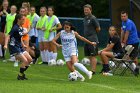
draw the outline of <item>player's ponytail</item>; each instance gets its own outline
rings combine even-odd
[[[13,24],[12,28],[16,23],[17,25],[18,19],[20,19],[24,16],[20,14],[17,14],[15,17],[15,19],[13,23]]]

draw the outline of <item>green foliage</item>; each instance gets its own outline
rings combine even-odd
[[[23,2],[27,1],[30,2],[33,7],[34,5],[37,9],[37,12],[39,12],[39,8],[42,6],[48,6],[53,5],[55,7],[56,13],[57,16],[66,17],[83,17],[83,6],[86,4],[91,4],[93,7],[93,13],[99,18],[109,18],[109,0],[10,0],[10,4],[12,5],[13,4],[18,5],[16,6],[20,7],[22,2],[25,1]]]

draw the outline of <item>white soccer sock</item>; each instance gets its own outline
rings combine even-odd
[[[47,56],[47,50],[44,50],[44,59],[46,63],[48,59]]]
[[[57,53],[53,53],[53,59],[56,60],[57,60]]]
[[[47,62],[50,62],[50,53],[47,49],[46,54],[47,52]]]
[[[0,43],[0,56],[2,57],[3,56],[2,52],[2,48]]]
[[[48,61],[48,50],[45,50],[45,57],[47,63]]]
[[[42,62],[45,62],[44,57],[44,51],[41,51],[41,56]]]
[[[50,60],[54,59],[53,58],[53,52],[51,52],[53,51],[49,52]]]
[[[88,75],[89,73],[89,72],[85,66],[82,64],[77,62],[75,63],[74,64],[75,68],[76,67]]]
[[[76,70],[73,72],[77,72],[75,73],[77,74],[79,78],[83,78],[83,75],[81,74]]]

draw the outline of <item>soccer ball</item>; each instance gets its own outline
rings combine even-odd
[[[56,63],[58,66],[63,66],[64,65],[64,61],[62,59],[58,59]]]
[[[53,59],[49,61],[48,64],[50,66],[56,65],[56,61]]]
[[[90,65],[90,60],[87,58],[83,58],[81,61],[82,64],[85,65]]]
[[[130,65],[131,69],[135,70],[136,69],[136,65],[137,64],[133,63]]]
[[[114,67],[115,65],[116,64],[112,61],[109,61],[109,65],[110,67]]]
[[[77,81],[78,77],[77,73],[73,72],[72,72],[68,75],[68,79],[71,81]]]

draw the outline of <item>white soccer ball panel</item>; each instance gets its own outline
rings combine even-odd
[[[83,58],[81,61],[82,64],[85,65],[89,65],[90,64],[90,60],[87,58]]]
[[[72,72],[68,75],[68,79],[71,81],[77,81],[78,76],[77,73],[73,72]]]
[[[48,64],[50,66],[56,65],[56,61],[53,59],[49,61]]]
[[[56,63],[57,65],[62,66],[64,65],[64,61],[62,59],[58,59]]]

